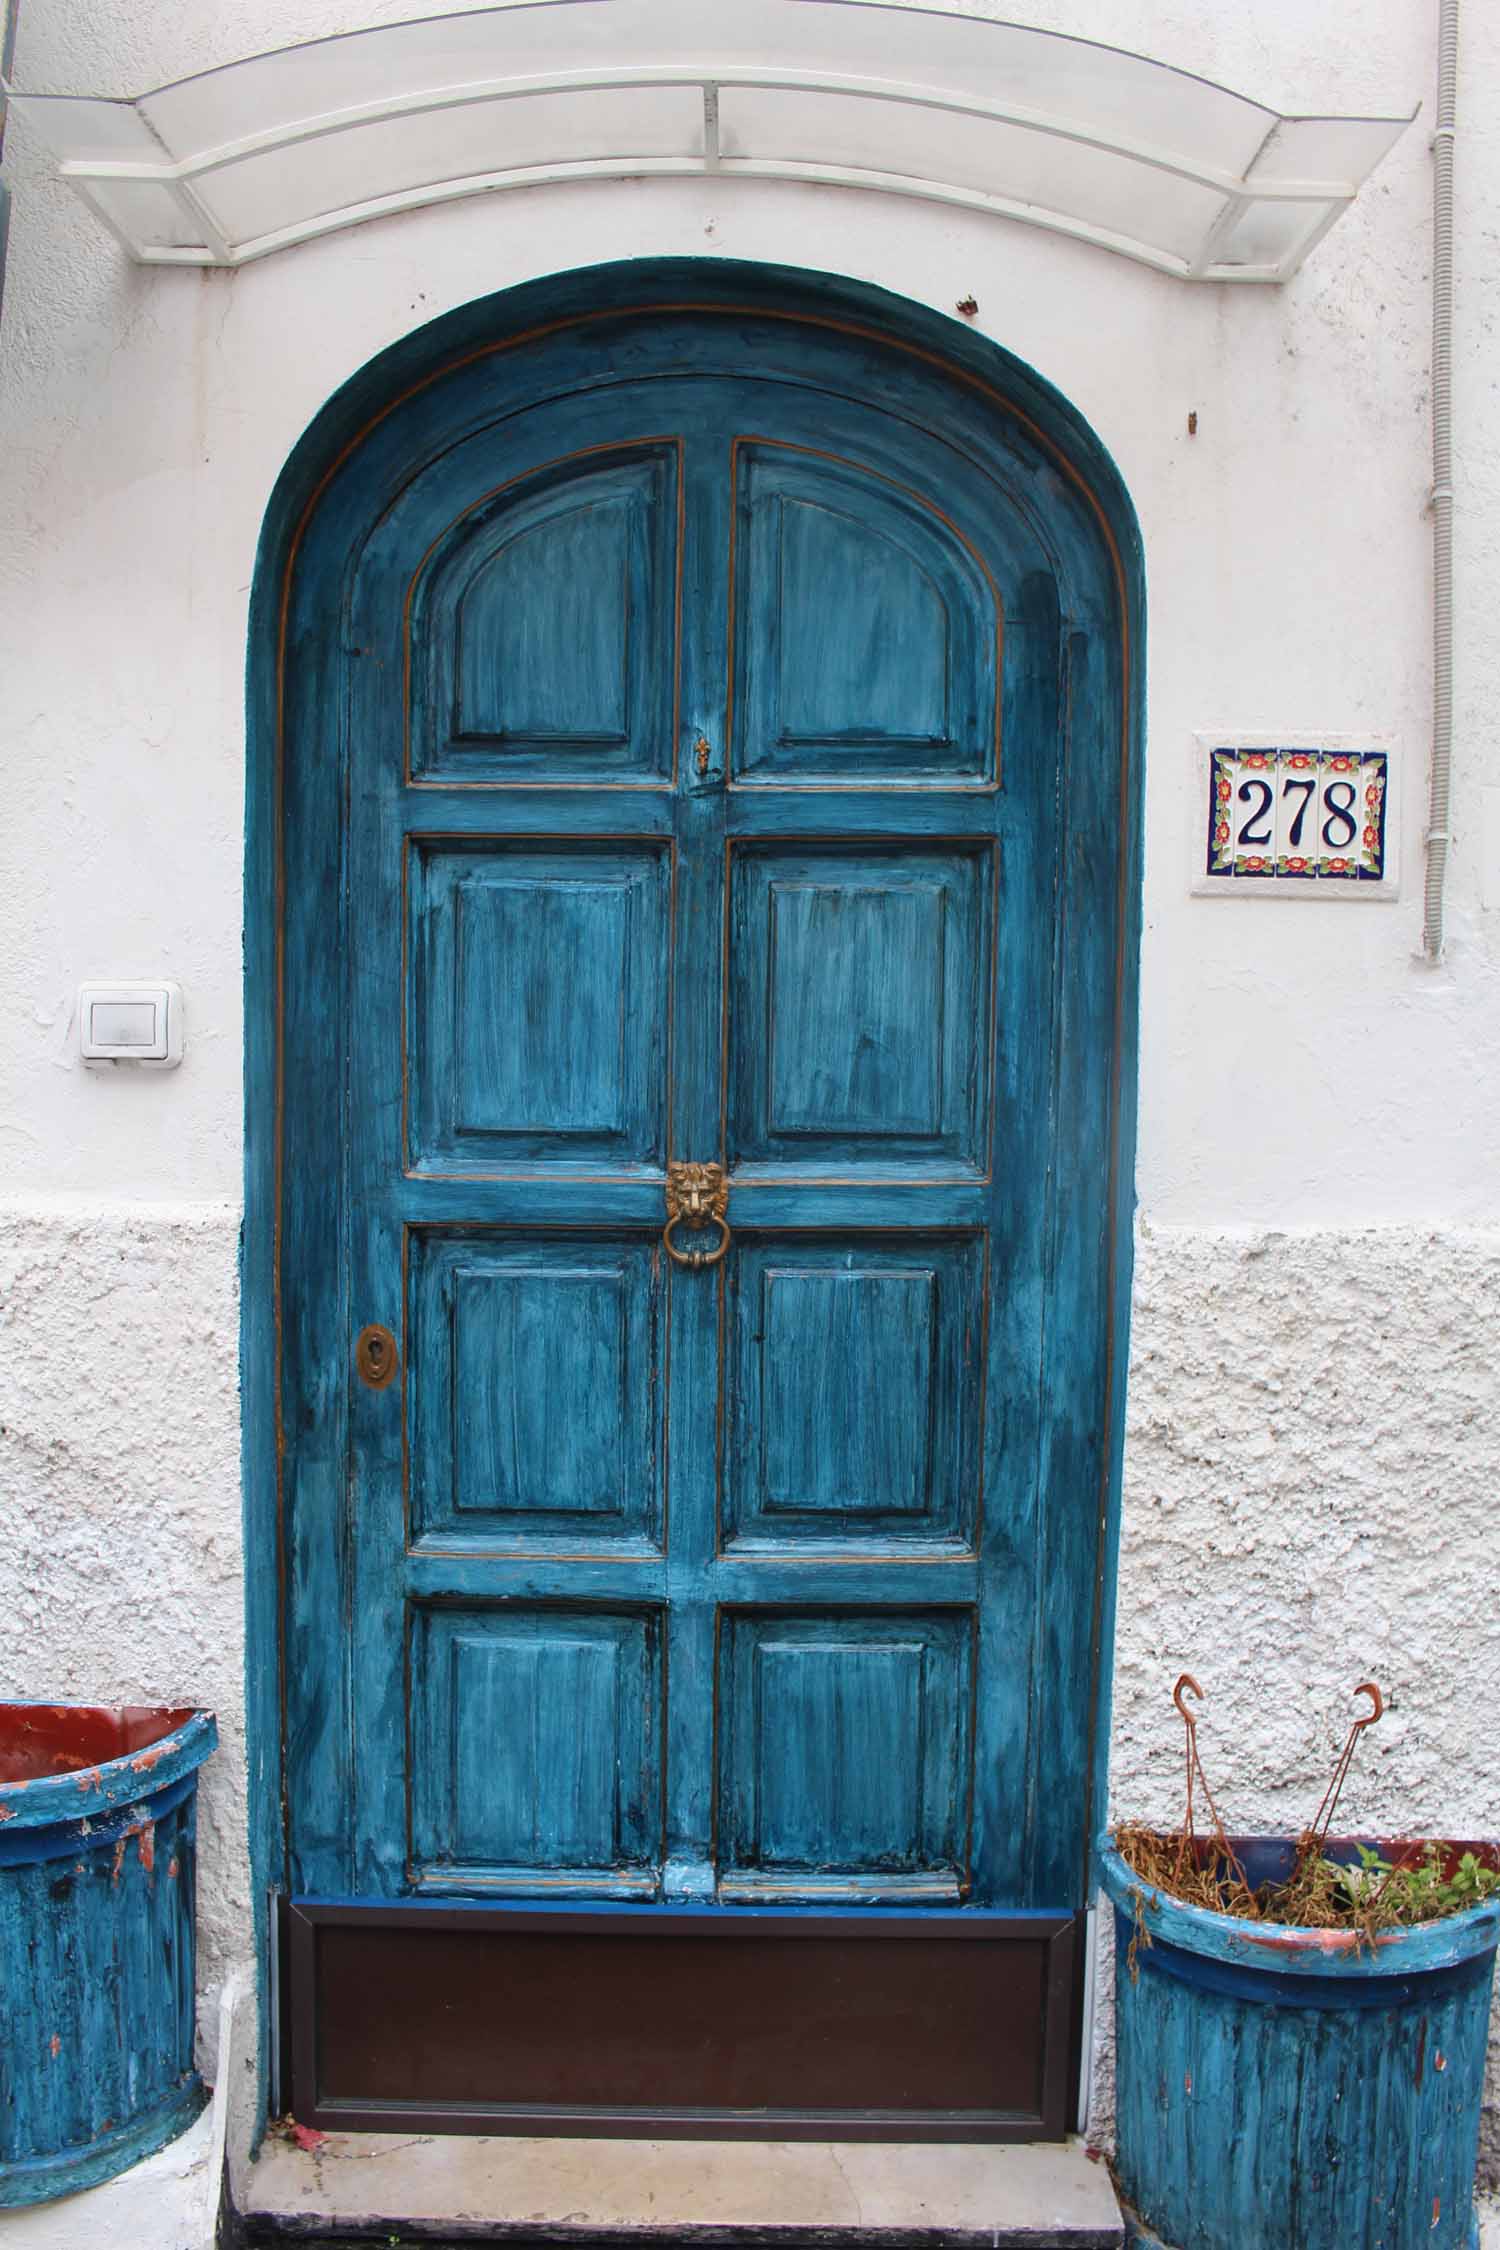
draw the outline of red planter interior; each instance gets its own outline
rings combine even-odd
[[[0,1703],[0,1784],[20,1782],[91,1768],[139,1751],[167,1737],[193,1715],[192,1707],[131,1706],[117,1707]]]

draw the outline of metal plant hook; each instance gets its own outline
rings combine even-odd
[[[1197,1703],[1205,1700],[1202,1689],[1191,1674],[1184,1672],[1178,1679],[1173,1691],[1173,1702],[1183,1722],[1185,1730],[1185,1812],[1180,1836],[1177,1869],[1180,1874],[1188,1853],[1194,1844],[1193,1816],[1195,1773],[1201,1771],[1196,1742],[1196,1717],[1183,1699],[1189,1692]]]
[[[1173,1701],[1185,1728],[1186,1801],[1184,1818],[1179,1838],[1176,1873],[1181,1877],[1190,1853],[1197,1858],[1197,1841],[1194,1830],[1194,1790],[1199,1786],[1212,1823],[1213,1842],[1226,1867],[1242,1884],[1245,1880],[1243,1870],[1226,1833],[1210,1788],[1197,1743],[1197,1714],[1189,1709],[1185,1699],[1189,1695],[1198,1703],[1206,1702],[1206,1695],[1192,1674],[1182,1673],[1173,1689]]]
[[[1373,1707],[1369,1711],[1353,1720],[1323,1799],[1308,1834],[1315,1839],[1320,1852],[1327,1835],[1361,1732],[1379,1721],[1384,1714],[1385,1704],[1380,1688],[1374,1681],[1368,1680],[1358,1684],[1352,1693],[1369,1699]]]

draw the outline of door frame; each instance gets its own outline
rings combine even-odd
[[[241,1257],[242,1462],[245,1552],[248,1809],[258,1984],[262,1996],[278,1988],[272,1897],[285,1887],[287,1798],[283,1709],[285,1556],[282,1479],[284,1451],[279,1374],[283,1071],[281,1044],[285,878],[281,855],[284,756],[280,685],[287,588],[297,550],[324,488],[365,431],[441,373],[558,323],[635,308],[739,305],[892,343],[941,370],[1025,432],[1064,472],[1092,512],[1114,580],[1121,624],[1117,855],[1114,864],[1113,939],[1115,965],[1111,1068],[1103,1440],[1099,1450],[1099,1548],[1092,1606],[1087,1835],[1104,1817],[1132,1257],[1142,836],[1144,562],[1136,514],[1114,462],[1082,415],[1034,371],[997,345],[918,304],[835,275],[724,260],[658,259],[579,269],[479,299],[424,326],[367,362],[321,409],[287,460],[264,517],[251,594],[247,686],[245,918],[245,1213]],[[260,2007],[260,2118],[282,2094],[271,2007]]]

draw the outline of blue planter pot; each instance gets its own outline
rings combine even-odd
[[[1379,1937],[1373,1950],[1346,1932],[1260,1925],[1184,1904],[1144,1884],[1104,1837],[1100,1846],[1100,1878],[1115,1907],[1118,2173],[1137,2225],[1136,2243],[1180,2250],[1243,2250],[1261,2244],[1296,2250],[1466,2250],[1478,2240],[1473,2193],[1492,1975],[1500,1927],[1500,1904]],[[1286,1839],[1234,1840],[1252,1882],[1289,1873],[1294,1849]]]
[[[205,1711],[0,1703],[0,2191],[0,2209],[40,2202],[106,2180],[175,2137],[203,2105],[204,2091],[193,2065],[196,1770],[217,1744],[215,1720]]]

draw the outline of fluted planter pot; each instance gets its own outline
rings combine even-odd
[[[195,1817],[196,1774],[218,1739],[212,1713],[187,1709],[0,1703],[0,2211],[100,2183],[164,2144],[189,2123],[205,2098],[193,2061]]]
[[[1500,1903],[1357,1943],[1356,1933],[1255,1923],[1185,1904],[1146,1884],[1104,1837],[1100,1849],[1101,1878],[1115,1909],[1118,2174],[1138,2245],[1176,2250],[1246,2250],[1251,2243],[1301,2250],[1466,2250],[1478,2240],[1473,2194],[1492,1976],[1500,1926]],[[1289,1874],[1295,1847],[1284,1838],[1233,1840],[1252,1883]]]

